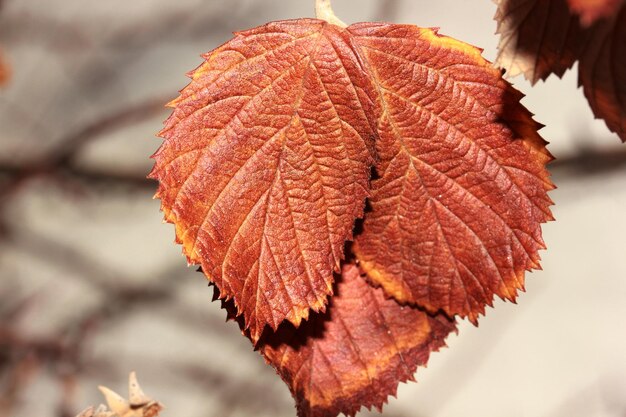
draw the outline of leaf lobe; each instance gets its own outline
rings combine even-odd
[[[441,309],[451,315],[468,316],[474,323],[495,295],[512,300],[523,286],[524,271],[539,267],[538,250],[544,247],[539,224],[551,219],[547,191],[553,188],[543,165],[552,158],[545,149],[545,143],[536,132],[537,125],[518,101],[519,97],[500,77],[500,73],[481,57],[477,49],[429,30],[407,26],[362,24],[351,30],[370,67],[373,80],[379,87],[382,112],[379,119],[377,148],[380,160],[376,167],[381,178],[372,182],[371,212],[365,217],[362,235],[356,236],[354,249],[361,267],[371,280],[401,302],[416,303],[434,312]]]
[[[156,196],[161,198],[166,220],[175,223],[177,240],[181,243],[190,263],[199,263],[211,281],[215,281],[224,297],[233,299],[251,329],[253,339],[258,339],[266,323],[275,329],[285,318],[296,325],[312,311],[322,310],[332,289],[332,273],[339,268],[345,240],[350,239],[354,220],[362,215],[367,188],[375,134],[372,130],[370,86],[350,55],[350,48],[340,29],[320,21],[304,20],[277,22],[237,34],[235,38],[206,56],[204,64],[191,74],[192,81],[171,104],[175,109],[161,133],[166,140],[154,156],[155,166],[151,175],[161,182]]]

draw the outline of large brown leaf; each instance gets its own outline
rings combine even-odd
[[[551,218],[547,193],[552,187],[544,166],[551,158],[529,112],[518,103],[522,95],[501,79],[501,73],[482,58],[477,48],[414,26],[364,23],[342,28],[316,20],[274,22],[242,33],[205,57],[207,61],[191,74],[192,82],[171,105],[176,108],[160,134],[166,139],[156,155],[152,177],[158,179],[165,220],[175,223],[177,239],[191,263],[199,263],[230,313],[291,389],[301,416],[353,415],[363,406],[380,408],[401,381],[407,381],[455,327],[449,316],[460,315],[475,321],[495,295],[513,300],[523,285],[525,271],[539,266],[538,250],[543,248],[540,225]],[[371,204],[352,247],[363,271],[382,289],[367,285],[354,264],[346,264],[333,286],[333,272],[339,272],[346,240],[351,239],[354,221],[363,214],[364,199],[369,195]],[[369,170],[374,162],[377,176],[369,185]],[[334,287],[329,310],[322,311]]]
[[[297,329],[289,324],[281,326],[277,332],[268,334],[260,340],[258,347],[260,352],[273,367],[286,383],[294,396],[299,416],[330,417],[341,413],[352,416],[362,407],[381,409],[389,395],[395,395],[399,383],[414,379],[414,374],[418,366],[425,366],[431,353],[445,346],[444,340],[449,333],[455,330],[454,322],[442,315],[432,316],[416,308],[398,305],[395,301],[387,299],[381,290],[369,286],[359,275],[358,268],[351,263],[342,268],[342,277],[338,280],[336,293],[331,300],[329,310],[324,314],[315,314]]]
[[[579,64],[579,85],[583,86],[585,94],[596,117],[604,119],[609,129],[619,135],[622,141],[626,141],[626,3],[622,1],[608,0],[591,1],[577,0],[499,0],[496,18],[501,37],[497,62],[513,76],[522,73],[533,83],[546,78],[553,73],[559,77],[578,60]]]
[[[368,168],[376,156],[379,179],[372,182],[371,207],[354,248],[360,264],[371,280],[401,302],[416,303],[430,310],[477,318],[496,295],[513,300],[523,285],[525,271],[539,267],[538,249],[544,248],[539,224],[551,218],[546,191],[552,188],[545,167],[550,158],[529,112],[518,103],[521,97],[474,47],[416,26],[364,23],[343,29],[317,20],[275,22],[240,34],[205,57],[207,61],[192,73],[193,81],[171,105],[176,107],[161,134],[166,140],[155,156],[153,176],[160,181],[158,193],[166,219],[176,224],[177,237],[191,263],[199,263],[227,300],[232,298],[255,342],[267,323],[274,329],[286,318],[297,327],[310,310],[321,311],[332,288],[332,276],[343,256],[343,243],[350,238],[354,220],[361,215],[368,186]]]
[[[166,140],[154,156],[155,164],[151,176],[160,182],[157,197],[161,199],[166,220],[176,224],[176,235],[190,263],[200,264],[210,280],[216,283],[225,298],[233,298],[239,313],[243,313],[253,339],[257,339],[267,323],[274,329],[286,318],[297,326],[312,311],[322,310],[332,289],[333,271],[339,271],[345,240],[351,238],[354,220],[363,213],[375,136],[371,84],[367,81],[345,31],[319,20],[301,19],[293,21],[276,22],[236,34],[235,38],[205,56],[206,62],[191,74],[192,81],[171,104],[175,109],[161,133]]]
[[[544,247],[539,224],[551,219],[547,191],[553,188],[544,165],[551,159],[528,111],[519,104],[520,95],[501,79],[500,73],[482,58],[477,48],[438,34],[433,30],[407,26],[380,24],[360,24],[349,28],[379,93],[382,111],[378,124],[379,139],[376,146],[381,161],[375,166],[380,178],[372,182],[371,212],[366,213],[362,233],[355,238],[354,250],[362,268],[374,282],[399,301],[419,304],[434,312],[441,309],[451,315],[467,316],[473,321],[491,304],[494,294],[514,301],[518,289],[523,289],[524,271],[539,267],[538,250]]]

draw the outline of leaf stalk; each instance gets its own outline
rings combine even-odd
[[[329,23],[343,28],[347,27],[347,24],[338,18],[334,13],[331,6],[330,0],[315,0],[315,5],[316,17]]]

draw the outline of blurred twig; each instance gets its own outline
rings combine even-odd
[[[119,181],[142,185],[150,183],[146,180],[114,172],[103,173],[73,166],[73,159],[82,149],[85,144],[101,135],[139,122],[153,116],[164,112],[164,105],[170,97],[159,97],[149,99],[131,107],[121,109],[114,113],[105,116],[85,126],[77,131],[70,133],[60,141],[61,145],[53,152],[39,161],[25,165],[17,164],[10,161],[0,161],[0,175],[8,177],[0,186],[0,204],[24,182],[32,178],[44,175],[49,176],[55,176],[64,172],[89,179],[98,180],[109,179],[114,182]]]
[[[20,250],[29,252],[32,257],[59,264],[63,268],[88,284],[102,294],[102,302],[65,322],[56,333],[45,337],[23,335],[19,326],[20,316],[26,308],[22,304],[2,312],[0,319],[0,374],[8,375],[0,383],[0,417],[9,417],[31,375],[45,367],[51,372],[63,393],[59,400],[58,413],[59,417],[72,416],[74,387],[79,373],[84,372],[86,352],[96,329],[112,324],[135,309],[148,305],[169,305],[176,293],[178,264],[175,270],[166,269],[154,276],[149,285],[133,285],[134,281],[106,268],[90,257],[42,235],[32,234],[11,243]],[[113,367],[113,363],[90,363],[88,368],[102,376]]]
[[[144,108],[139,106],[133,110],[132,114],[124,116],[118,119],[114,117],[103,122],[99,122],[82,130],[82,135],[77,134],[70,136],[66,143],[74,143],[77,147],[65,146],[50,157],[39,163],[30,164],[25,166],[9,161],[0,161],[0,179],[5,178],[4,183],[0,180],[0,205],[5,196],[13,192],[22,182],[38,176],[61,177],[65,176],[88,183],[96,184],[126,185],[139,188],[152,189],[156,186],[154,181],[146,179],[144,175],[135,175],[126,172],[102,170],[86,166],[77,166],[73,163],[72,159],[79,150],[82,143],[87,142],[101,133],[121,127],[160,112],[163,101],[157,100]],[[566,179],[576,179],[584,176],[608,174],[626,167],[626,147],[606,150],[582,149],[574,154],[559,158],[549,164],[549,170],[554,174],[567,173]],[[154,105],[158,102],[159,106]]]

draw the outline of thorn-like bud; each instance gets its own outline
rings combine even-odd
[[[104,386],[99,386],[98,388],[104,396],[110,410],[114,413],[120,416],[124,416],[130,409],[130,404],[125,399],[115,392]]]
[[[129,374],[129,399],[128,401],[118,394],[107,387],[101,386],[98,387],[104,396],[108,406],[101,404],[96,409],[92,406],[84,410],[75,417],[158,417],[159,414],[163,407],[159,402],[153,400],[144,393],[139,384],[136,375],[134,371]]]
[[[129,374],[129,403],[132,408],[137,408],[145,405],[149,403],[153,400],[144,393],[139,384],[137,380],[136,374],[134,371]]]

